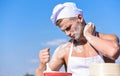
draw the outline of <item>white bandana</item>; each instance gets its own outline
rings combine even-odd
[[[55,22],[59,19],[66,18],[75,17],[79,14],[83,15],[82,14],[82,10],[77,8],[75,3],[71,2],[67,2],[63,4],[60,4],[56,5],[54,9],[53,8],[53,12],[51,16],[51,20],[55,25]]]

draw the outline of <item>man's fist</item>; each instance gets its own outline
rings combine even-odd
[[[40,50],[39,56],[40,60],[41,65],[42,64],[45,64],[49,62],[50,58],[50,51],[49,53],[50,48],[45,48],[47,49]]]

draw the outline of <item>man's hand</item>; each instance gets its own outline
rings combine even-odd
[[[36,76],[44,76],[43,72],[46,70],[46,63],[48,63],[50,59],[50,51],[49,53],[50,48],[45,48],[47,49],[40,50],[39,54],[40,64],[38,68],[36,70]]]
[[[90,34],[91,35],[95,35],[95,28],[94,24],[90,22],[90,23],[87,24],[84,29],[84,35],[87,40],[87,38]]]
[[[40,59],[40,63],[46,65],[46,63],[48,63],[50,59],[50,51],[49,53],[50,48],[45,48],[47,49],[40,50],[39,57]]]

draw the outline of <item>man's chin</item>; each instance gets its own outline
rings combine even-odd
[[[73,40],[78,41],[80,40],[80,37],[71,37]]]
[[[86,39],[82,36],[73,38],[75,41],[80,41]]]
[[[79,41],[81,39],[79,38],[74,38],[75,41]]]

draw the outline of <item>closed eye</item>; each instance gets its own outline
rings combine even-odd
[[[69,31],[71,28],[71,24],[70,26],[66,28],[66,31]]]

